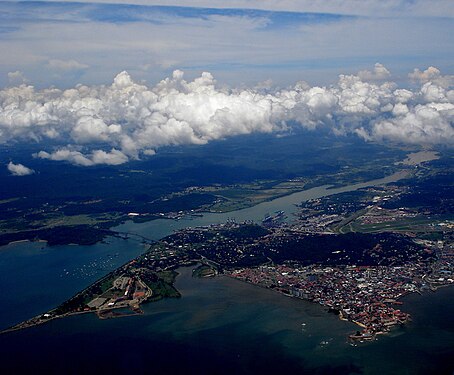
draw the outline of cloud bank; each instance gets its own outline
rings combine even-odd
[[[340,75],[337,84],[325,87],[312,87],[302,81],[288,88],[272,91],[268,89],[233,89],[217,87],[213,76],[206,72],[192,81],[185,81],[183,71],[175,70],[172,75],[152,87],[135,82],[125,70],[118,74],[111,85],[89,86],[81,85],[65,90],[53,88],[38,90],[26,84],[0,90],[0,142],[43,142],[49,139],[60,146],[51,150],[44,149],[34,155],[39,158],[68,162],[83,166],[102,164],[117,165],[152,154],[162,146],[193,144],[204,144],[210,141],[241,134],[283,132],[288,131],[291,126],[301,126],[307,129],[329,128],[336,134],[356,134],[367,141],[392,142],[420,145],[454,145],[454,103],[453,76],[443,76],[438,69],[431,67],[423,71],[415,69],[408,77],[416,85],[412,90],[400,88],[395,82],[389,81],[390,73],[383,65],[377,63],[372,71],[361,71],[356,75]]]
[[[14,164],[13,162],[9,162],[7,166],[8,171],[14,176],[24,176],[32,174],[36,173],[35,172],[34,170],[27,167],[21,164]]]

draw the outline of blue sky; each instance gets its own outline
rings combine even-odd
[[[135,79],[155,83],[178,68],[184,70],[187,77],[198,76],[201,71],[209,70],[221,84],[250,86],[269,79],[282,87],[302,79],[314,84],[327,84],[335,80],[339,74],[351,73],[371,67],[377,62],[385,64],[397,80],[405,78],[407,73],[416,68],[422,69],[432,65],[447,73],[453,73],[454,37],[453,6],[444,1],[423,2],[419,1],[363,0],[305,1],[266,0],[222,1],[162,1],[157,3],[131,0],[127,5],[120,1],[104,2],[0,2],[0,47],[2,54],[0,61],[0,85],[5,86],[20,76],[7,74],[19,70],[27,80],[38,87],[69,87],[78,83],[91,84],[109,83],[117,72],[127,70]]]

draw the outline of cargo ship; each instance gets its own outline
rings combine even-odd
[[[268,224],[273,223],[281,219],[284,219],[285,217],[285,212],[281,210],[274,212],[274,215],[267,214],[262,221],[262,224]]]

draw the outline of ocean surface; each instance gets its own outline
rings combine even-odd
[[[454,288],[445,288],[433,293],[406,296],[402,309],[413,315],[413,321],[374,342],[351,347],[345,337],[358,329],[354,324],[341,321],[320,306],[227,278],[199,279],[191,277],[192,268],[181,268],[175,285],[182,294],[181,299],[169,299],[144,305],[144,315],[101,320],[91,313],[58,320],[26,330],[0,335],[0,374],[71,374],[111,373],[162,374],[246,374],[250,373],[347,374],[452,374],[454,369]],[[18,243],[0,248],[0,329],[51,309],[100,277],[143,252],[146,247],[132,236],[129,240],[112,238],[92,246],[69,246],[47,247],[45,243]],[[126,223],[116,229],[158,239],[179,228],[224,221],[228,218],[259,220],[267,213],[282,209],[289,215],[295,210],[294,204],[308,199],[392,181],[403,177],[398,175],[387,179],[335,189],[321,187],[294,194],[229,214],[208,214],[193,220],[158,220],[142,224]]]
[[[48,324],[0,336],[0,371],[4,374],[30,373],[37,374],[103,374],[107,373],[164,374],[237,374],[260,373],[333,374],[452,374],[454,347],[454,289],[449,288],[425,295],[407,297],[404,309],[413,314],[414,320],[411,324],[373,342],[353,347],[347,343],[346,334],[356,330],[355,324],[341,321],[319,305],[283,296],[277,293],[224,277],[209,279],[196,279],[191,276],[191,268],[182,268],[176,286],[182,293],[182,298],[165,300],[145,305],[144,315],[101,320],[91,313],[53,321]]]

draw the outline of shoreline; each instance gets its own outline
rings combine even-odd
[[[369,186],[377,186],[394,182],[405,178],[411,174],[410,169],[401,169],[388,176],[381,178],[364,182],[354,183],[350,185],[345,185],[342,187],[347,187],[351,186],[353,190],[355,190]],[[96,311],[82,311],[74,312],[57,316],[53,316],[46,319],[42,319],[43,315],[36,316],[26,321],[2,331],[0,333],[5,333],[11,331],[28,328],[27,322],[32,326],[41,324],[54,319],[90,312],[99,312],[95,310]],[[265,202],[277,200],[282,197],[277,197],[269,198],[264,201],[245,208],[245,209],[257,206]],[[341,314],[340,319],[350,321],[363,328],[368,328],[360,322],[346,319]],[[314,189],[312,188],[304,190],[290,192],[287,194],[281,196],[285,197]],[[309,302],[313,302],[315,301],[294,296],[278,291],[280,293],[286,296],[301,299]],[[7,246],[11,244],[28,242],[31,240],[26,239],[22,240],[10,242]],[[113,230],[113,227],[109,229],[112,236],[118,235],[120,232]],[[93,285],[93,283],[72,297],[73,298],[77,296]],[[110,273],[100,278],[97,282],[108,276]],[[326,187],[330,185],[322,185],[314,188]],[[48,242],[44,240],[38,240],[35,242]],[[320,306],[329,307],[329,306],[319,303]],[[435,287],[436,290],[445,285]],[[249,283],[250,285],[260,286],[260,285]],[[240,211],[244,209],[234,210],[232,211]],[[329,191],[327,195],[337,194],[335,193],[329,194]],[[130,235],[137,235],[134,233],[130,233]],[[116,268],[119,269],[125,265]],[[266,287],[262,287],[266,289],[271,289]],[[404,296],[399,296],[398,299],[399,299]],[[333,186],[332,189],[338,188]],[[123,306],[117,308],[125,308]],[[23,323],[26,326],[22,326]]]
[[[388,325],[387,329],[369,333],[370,332],[362,332],[361,335],[350,334],[348,337],[349,340],[360,341],[360,342],[367,341],[374,341],[377,335],[382,335],[389,334],[397,325],[406,325],[407,323],[412,321],[411,315],[407,314],[408,316],[406,322],[399,322]],[[258,284],[234,277],[228,274],[223,274],[218,276],[224,276],[237,281],[256,287],[271,291],[287,297],[316,304],[322,307],[330,309],[334,308],[324,304],[305,298],[300,297],[285,293],[281,291]],[[412,295],[418,294],[420,296],[424,296],[419,289],[415,291],[409,291],[398,296],[393,304],[404,305],[403,298]],[[368,326],[358,321],[345,318],[341,310],[335,309],[338,313],[338,319],[342,321],[353,323],[364,329],[362,330],[368,329]],[[447,285],[438,286],[435,290],[429,289],[431,292],[436,293],[438,289],[454,285],[454,284],[445,284]]]
[[[351,191],[355,191],[364,187],[384,185],[404,179],[411,175],[411,170],[405,168],[396,171],[389,175],[376,179],[360,182],[353,182],[345,184],[335,185],[326,184],[290,191],[286,193],[267,198],[262,201],[256,202],[254,204],[235,209],[225,211],[197,210],[196,214],[204,216],[208,214],[220,215],[245,210],[280,199],[305,192],[315,189],[325,188],[327,192],[326,196],[333,195],[329,191],[337,189],[342,189],[351,186],[355,188]],[[72,241],[67,243],[49,245],[49,240],[43,239],[36,239],[30,238],[12,241],[0,246],[0,250],[11,245],[31,242],[46,243],[48,247],[71,245],[83,246],[88,245],[94,245],[103,241],[105,238],[110,236],[115,237],[122,234],[121,231],[117,231],[115,228],[128,223],[139,224],[152,222],[160,219],[165,220],[179,221],[183,219],[191,217],[191,212],[186,212],[176,218],[172,218],[164,216],[158,216],[142,222],[136,222],[125,214],[124,220],[107,229],[101,229],[105,232],[109,232],[100,239],[93,243],[83,244]],[[377,181],[389,179],[396,181],[386,181],[378,182]],[[365,185],[362,187],[355,187],[358,185]],[[137,235],[134,233],[127,233],[130,235]]]
[[[103,320],[107,319],[140,315],[144,313],[140,307],[144,304],[155,301],[150,300],[150,296],[135,307],[131,306],[113,306],[107,309],[103,309],[71,312],[60,315],[43,318],[45,314],[52,313],[52,310],[46,313],[35,316],[14,326],[1,330],[0,335],[22,330],[45,324],[57,319],[62,319],[73,316],[93,313],[97,315],[98,319]],[[281,291],[233,277],[233,275],[222,273],[213,277],[226,277],[230,279],[277,293],[283,296],[298,300],[307,302],[318,305],[323,308],[334,309],[327,305],[305,298],[298,297]],[[349,340],[358,341],[371,341],[375,340],[377,335],[388,334],[398,325],[404,325],[412,320],[410,314],[408,319],[404,322],[389,325],[388,329],[371,333],[361,333],[361,335],[351,334],[348,337]],[[404,304],[403,298],[417,294],[420,296],[428,295],[436,293],[438,289],[454,285],[454,284],[438,285],[435,289],[430,288],[431,293],[424,294],[419,291],[410,291],[397,297],[395,301],[400,305]],[[350,320],[344,317],[342,310],[335,309],[338,313],[338,319],[342,321],[350,322],[364,329],[369,328],[364,324],[355,320]],[[115,315],[115,310],[120,310],[122,309],[130,309],[130,313]],[[103,313],[109,316],[102,316]]]
[[[98,319],[103,320],[112,318],[133,316],[137,315],[141,315],[144,313],[140,308],[141,305],[146,303],[153,302],[158,302],[156,301],[152,301],[148,299],[139,304],[139,310],[141,311],[135,310],[131,305],[130,307],[124,306],[113,306],[107,309],[103,309],[71,312],[61,315],[51,316],[45,319],[42,319],[43,316],[48,313],[41,314],[33,317],[14,326],[1,330],[0,331],[0,335],[22,330],[45,324],[58,319],[63,319],[68,317],[73,316],[92,313],[97,315]],[[121,309],[127,309],[131,310],[131,314],[121,314],[117,316],[111,316],[104,317],[100,315],[104,313],[108,314]],[[48,312],[51,313],[52,309]]]

